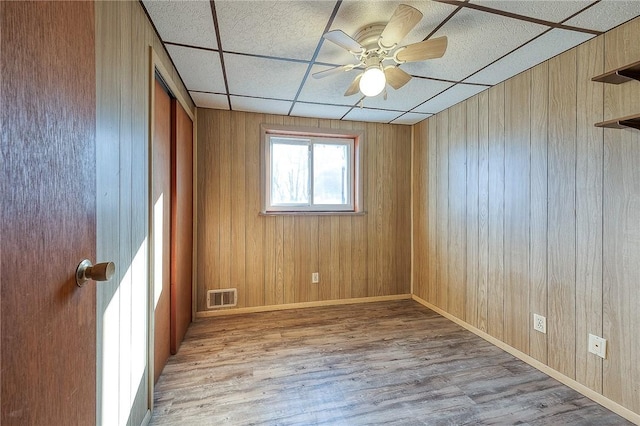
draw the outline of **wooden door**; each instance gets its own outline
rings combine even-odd
[[[154,328],[154,383],[157,381],[170,355],[170,243],[171,205],[171,99],[161,83],[156,79],[154,90],[152,155],[152,210],[153,232],[153,271],[155,311]]]
[[[192,260],[193,236],[193,125],[191,120],[177,100],[172,99],[172,160],[171,199],[172,203],[171,218],[171,309],[170,325],[171,331],[170,345],[172,354],[176,354],[192,318]]]
[[[35,424],[61,425],[94,424],[96,413],[96,283],[90,282],[80,289],[75,282],[75,267],[84,257],[94,261],[96,243],[95,202],[95,139],[96,105],[94,3],[90,2],[0,2],[2,88],[0,95],[2,126],[0,165],[0,224],[1,424],[5,426]]]

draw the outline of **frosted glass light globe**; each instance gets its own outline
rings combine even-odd
[[[375,96],[381,93],[384,88],[386,83],[386,79],[384,73],[379,66],[369,66],[365,71],[360,80],[359,84],[359,88],[362,93],[366,96]]]

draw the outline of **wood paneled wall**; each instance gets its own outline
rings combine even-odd
[[[95,3],[96,69],[97,98],[96,121],[96,152],[97,260],[116,262],[116,275],[111,281],[98,284],[97,305],[97,424],[140,424],[147,413],[149,400],[148,389],[147,341],[148,319],[148,284],[149,123],[150,47],[151,45],[185,98],[189,99],[171,62],[139,2],[101,1]]]
[[[414,294],[625,407],[640,414],[640,341],[637,337],[640,310],[640,131],[594,128],[594,122],[640,112],[640,83],[635,81],[618,86],[592,82],[590,77],[640,59],[640,46],[627,42],[640,37],[640,19],[635,20],[551,59],[414,126],[413,171]],[[589,332],[609,340],[606,361],[586,351]],[[547,335],[533,330],[532,313],[547,316]]]
[[[252,307],[410,293],[410,205],[411,127],[405,126],[288,117],[238,112],[198,109],[197,118],[197,311],[206,311],[206,294],[209,289],[238,288],[238,307]],[[366,132],[362,144],[365,215],[317,216],[298,215],[260,216],[260,153],[261,123],[322,128],[355,129]],[[312,272],[320,272],[320,283],[311,284]]]

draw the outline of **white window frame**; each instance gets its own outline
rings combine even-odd
[[[362,132],[346,132],[333,129],[307,128],[262,125],[261,184],[262,214],[352,214],[362,212],[362,190],[360,145],[362,137]],[[307,145],[310,151],[309,160],[309,175],[308,179],[309,203],[283,204],[274,204],[271,199],[272,169],[272,139],[291,139],[291,145]],[[348,158],[349,170],[347,174],[348,204],[313,204],[313,147],[317,144],[340,144],[348,147]]]

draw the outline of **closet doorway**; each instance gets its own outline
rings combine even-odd
[[[151,272],[153,286],[154,356],[154,383],[157,381],[170,355],[177,352],[192,318],[193,189],[193,121],[159,74],[156,74],[153,90],[153,132],[151,145],[151,221],[152,225]]]

